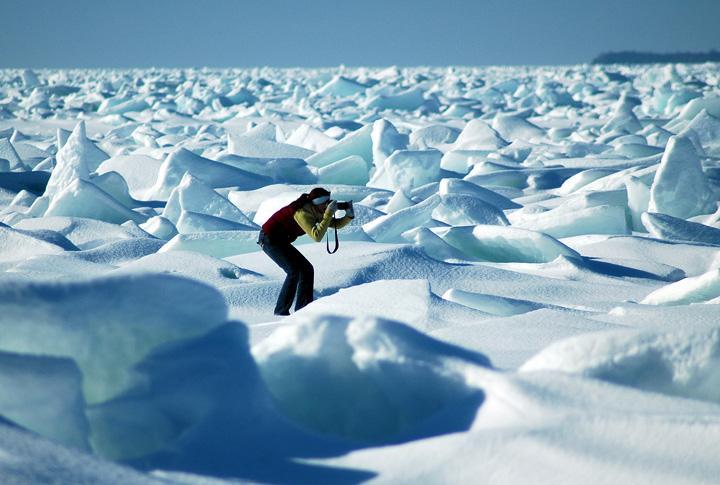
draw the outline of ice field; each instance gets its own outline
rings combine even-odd
[[[109,70],[0,70],[0,430],[0,483],[470,483],[517,484],[717,483],[720,468],[720,64],[563,67]],[[356,219],[338,233],[341,249],[333,255],[304,235],[295,244],[315,267],[315,302],[285,318],[272,313],[285,274],[256,245],[259,227],[273,212],[318,185],[331,190],[334,199],[354,201]]]

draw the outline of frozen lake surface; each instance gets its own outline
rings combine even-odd
[[[4,483],[513,483],[712,483],[720,471],[720,64],[699,65],[428,68],[93,70],[0,70],[0,384],[0,480]],[[334,199],[354,201],[356,219],[338,233],[341,249],[333,255],[304,235],[295,244],[315,267],[315,302],[285,318],[272,313],[285,274],[256,245],[259,227],[278,209],[318,185],[330,190]]]

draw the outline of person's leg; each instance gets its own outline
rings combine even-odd
[[[293,247],[297,254],[296,256],[299,270],[298,291],[295,309],[295,311],[299,310],[313,301],[314,277],[314,269],[311,263],[298,251]]]
[[[295,287],[291,290],[294,296],[297,288],[297,296],[295,310],[299,310],[313,301],[314,275],[314,269],[311,263],[303,256],[301,252],[291,245],[283,248],[284,256],[288,261],[294,275]],[[288,305],[292,303],[291,299]]]
[[[300,271],[295,254],[293,253],[298,251],[290,244],[275,245],[266,241],[262,246],[263,251],[286,273],[286,277],[279,294],[274,312],[277,315],[288,315],[297,291],[298,283],[300,276]]]

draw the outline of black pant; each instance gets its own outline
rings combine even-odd
[[[261,232],[258,242],[265,253],[285,271],[286,277],[279,295],[274,312],[277,315],[287,315],[297,292],[297,298],[295,306],[296,311],[313,301],[314,270],[312,264],[291,244],[274,242]]]

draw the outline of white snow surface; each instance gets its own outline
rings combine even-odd
[[[720,200],[720,64],[621,66],[270,69],[0,70],[0,384],[0,483],[599,483],[715,483],[720,475]],[[295,246],[314,266],[314,302],[285,318],[272,314],[285,274],[256,244],[260,225],[278,209],[318,185],[329,189],[334,199],[354,201],[356,219],[338,233],[341,248],[334,256],[305,236]]]

